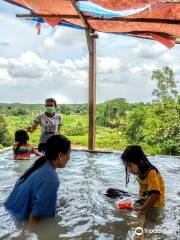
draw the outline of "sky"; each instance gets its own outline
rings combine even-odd
[[[23,19],[16,18],[16,13],[28,13],[26,10],[12,5],[0,0],[0,102],[12,103],[16,102],[25,103],[43,103],[47,97],[54,97],[58,103],[88,103],[88,52],[85,35],[84,31],[60,26],[53,28],[46,24],[42,24],[41,29],[41,34],[37,36],[37,31],[34,22]],[[180,49],[180,44],[170,49],[157,42],[112,34],[98,33],[97,46],[97,89],[96,93],[97,103],[104,102],[110,99],[117,98],[125,98],[129,102],[148,102],[152,101],[152,91],[155,87],[155,83],[151,79],[152,71],[166,66],[171,67],[175,73],[175,78],[179,84],[180,76],[179,55]]]

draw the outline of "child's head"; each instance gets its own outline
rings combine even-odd
[[[122,159],[126,169],[126,183],[128,183],[129,179],[129,174],[127,173],[131,173],[134,175],[140,175],[141,177],[145,177],[150,169],[155,169],[157,170],[149,161],[146,156],[141,147],[137,145],[133,145],[127,147],[121,156],[121,160]]]
[[[49,114],[54,114],[56,112],[57,104],[55,99],[53,98],[47,98],[45,101],[45,112]]]
[[[53,107],[53,105],[56,109],[57,105],[56,100],[53,98],[47,98],[45,101],[45,105],[46,107],[49,106]]]
[[[15,133],[15,141],[21,144],[28,143],[26,142],[30,139],[29,138],[27,131],[23,130],[17,130]]]

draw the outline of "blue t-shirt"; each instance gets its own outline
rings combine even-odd
[[[21,220],[30,218],[30,213],[35,217],[45,217],[50,218],[55,216],[56,205],[57,201],[57,194],[58,188],[60,183],[59,178],[57,173],[48,160],[43,166],[33,172],[25,181],[20,184],[16,183],[12,191],[7,199],[4,204],[7,210],[9,210],[16,218]]]

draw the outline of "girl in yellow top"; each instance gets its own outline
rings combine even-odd
[[[140,146],[135,145],[133,146],[128,146],[121,156],[121,158],[125,166],[126,172],[126,184],[128,184],[129,180],[130,173],[137,176],[137,180],[140,186],[139,193],[140,199],[136,202],[141,206],[139,209],[141,213],[143,213],[150,208],[155,207],[160,207],[164,205],[165,203],[165,192],[164,181],[157,168],[150,163]]]

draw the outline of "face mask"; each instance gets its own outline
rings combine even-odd
[[[54,107],[45,107],[45,112],[48,113],[55,113],[56,112],[56,108]]]

